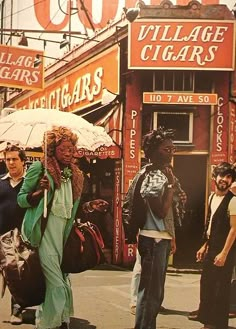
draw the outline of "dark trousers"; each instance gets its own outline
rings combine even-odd
[[[236,313],[236,279],[231,282],[230,297],[230,312],[235,313]]]
[[[170,240],[164,239],[157,243],[153,240],[155,239],[139,235],[138,249],[141,257],[141,274],[137,302],[136,310],[135,329],[156,329],[156,318],[159,312],[164,296],[164,288],[167,268],[170,251]]]
[[[222,267],[215,266],[213,263],[214,261],[215,253],[211,254],[210,251],[203,263],[203,269],[200,282],[200,296],[199,317],[199,321],[204,324],[213,325],[218,329],[228,329],[228,319],[229,307],[230,291],[231,281],[233,266],[233,260],[232,253],[229,253],[226,261],[224,266]]]

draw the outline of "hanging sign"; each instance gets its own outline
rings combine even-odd
[[[13,104],[13,106],[19,109],[31,108],[44,108],[59,109],[68,112],[78,112],[96,104],[101,103],[103,88],[106,88],[114,94],[119,94],[119,47],[116,45],[108,49],[78,66],[72,70],[65,73],[49,82],[46,81],[44,90],[39,92],[32,93],[29,92],[24,94],[21,98],[16,100]]]
[[[235,36],[234,21],[189,20],[169,19],[168,20],[140,19],[129,24],[129,36],[128,40],[129,44],[128,63],[130,69],[152,69],[161,70],[165,69],[208,70],[214,70],[233,71],[235,58]]]
[[[9,46],[4,45],[0,45],[0,74],[1,86],[32,90],[42,90],[44,82],[44,68],[42,64],[38,67],[34,67],[34,62],[36,54],[43,55],[43,52],[30,49],[26,48]]]

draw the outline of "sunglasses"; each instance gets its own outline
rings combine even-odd
[[[164,151],[168,153],[175,153],[176,151],[176,147],[167,147],[163,148],[163,152]]]

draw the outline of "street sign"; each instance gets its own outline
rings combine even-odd
[[[144,92],[143,95],[143,103],[154,104],[164,104],[195,105],[216,105],[218,97],[217,94],[194,93],[166,93],[148,92]]]

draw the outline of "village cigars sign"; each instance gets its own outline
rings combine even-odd
[[[2,45],[0,45],[0,76],[1,86],[11,87],[32,90],[42,90],[44,82],[44,69],[42,65],[36,68],[33,66],[36,54],[43,55],[43,52],[37,51],[31,49],[25,48]]]
[[[117,94],[119,93],[119,47],[115,45],[82,64],[77,66],[72,71],[67,71],[58,78],[48,83],[45,80],[45,87],[43,91],[35,92],[27,92],[20,98],[16,99],[12,105],[18,109],[35,108],[45,108],[58,109],[69,112],[73,111],[77,112],[95,104],[101,102],[103,88],[109,89],[112,93]]]
[[[230,71],[234,70],[235,52],[235,40],[234,21],[176,20],[165,20],[141,19],[129,24],[129,48],[128,60],[130,69],[156,69],[219,70]]]

